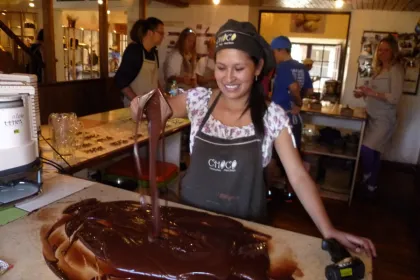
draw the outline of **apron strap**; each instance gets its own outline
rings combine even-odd
[[[217,96],[209,108],[206,114],[201,123],[198,131],[201,131],[204,126],[205,122],[206,123],[215,107],[221,95],[221,94],[220,90]]]

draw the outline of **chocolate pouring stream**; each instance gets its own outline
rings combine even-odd
[[[136,118],[137,117],[134,136],[135,143],[134,144],[134,154],[139,178],[141,174],[141,169],[137,144],[138,134],[138,128],[141,123],[143,114],[145,114],[149,122],[148,128],[149,138],[149,189],[151,190],[152,216],[153,225],[152,238],[154,239],[159,236],[161,227],[160,222],[160,210],[158,190],[156,179],[156,158],[158,150],[158,145],[161,134],[162,134],[162,152],[163,162],[165,161],[164,142],[164,132],[167,120],[168,120],[172,113],[169,105],[158,88],[141,97],[138,97],[139,99],[143,98],[143,102],[140,100]],[[143,197],[140,201],[144,201]]]

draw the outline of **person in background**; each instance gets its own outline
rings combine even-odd
[[[311,71],[312,67],[313,69],[313,60],[309,58],[307,58],[302,61],[304,62],[302,62],[308,72]]]
[[[309,58],[307,58],[302,62],[308,72],[310,72],[312,70],[314,61],[311,59]],[[312,83],[314,83],[320,80],[320,77],[318,76],[312,76],[311,79]],[[307,96],[311,95],[307,93],[306,96]]]
[[[302,120],[299,113],[302,105],[302,100],[305,95],[309,95],[313,93],[313,86],[309,74],[304,65],[291,58],[291,49],[292,45],[289,39],[284,36],[279,36],[272,41],[271,45],[277,65],[276,70],[276,76],[274,82],[274,90],[272,96],[273,102],[280,105],[288,114],[292,127],[293,136],[295,147],[299,152],[301,148],[301,141],[303,126]],[[289,201],[293,198],[293,188],[291,187],[290,180],[285,181],[286,200]],[[277,164],[283,169],[279,158],[276,156]]]
[[[115,45],[111,48],[110,49],[110,61],[109,66],[110,68],[110,72],[116,72],[119,66],[121,57],[120,53],[117,46]]]
[[[361,149],[361,157],[363,169],[363,183],[368,194],[373,194],[378,188],[377,183],[380,166],[380,158],[395,129],[397,122],[397,107],[403,90],[404,74],[404,68],[398,63],[399,51],[398,44],[395,38],[391,35],[383,39],[379,42],[373,61],[374,65],[374,74],[369,84],[360,87],[355,90],[355,98],[363,97],[366,102],[366,107],[368,118]]]
[[[279,36],[272,41],[271,46],[273,50],[277,65],[276,70],[276,74],[274,82],[274,89],[272,97],[273,102],[279,105],[287,112],[292,124],[292,129],[295,140],[296,148],[300,150],[301,143],[302,123],[299,114],[303,96],[313,92],[313,88],[310,76],[304,65],[291,58],[291,48],[292,46],[290,40],[284,36]]]
[[[158,69],[159,65],[158,54],[156,47],[160,45],[164,37],[164,25],[162,21],[154,17],[150,17],[145,20],[138,20],[133,26],[130,32],[130,37],[133,42],[128,45],[124,52],[121,64],[115,75],[115,83],[121,90],[123,94],[123,99],[124,107],[128,107],[132,99],[139,95],[159,87],[158,76]]]
[[[252,23],[229,20],[218,31],[216,37],[215,76],[219,90],[213,90],[200,87],[191,89],[168,100],[173,112],[172,118],[189,118],[191,122],[190,144],[191,148],[191,164],[181,182],[181,199],[183,203],[199,208],[249,220],[262,222],[266,216],[266,191],[263,178],[263,168],[270,162],[273,145],[283,161],[287,172],[302,204],[320,231],[324,238],[333,238],[351,250],[358,252],[364,251],[370,256],[376,256],[375,247],[369,239],[353,235],[336,229],[332,224],[323,205],[314,182],[304,167],[301,159],[293,144],[287,115],[281,107],[273,102],[267,104],[261,83],[262,79],[276,65],[269,44],[259,35]],[[137,114],[138,107],[135,99],[131,108],[133,116]]]
[[[175,45],[175,47],[168,55],[164,63],[164,77],[167,84],[166,89],[169,89],[173,82],[176,81],[178,87],[185,90],[196,86],[195,69],[197,60],[196,47],[196,33],[190,28],[185,28],[181,33]]]
[[[31,60],[28,66],[29,66],[28,73],[36,75],[38,79],[38,83],[41,83],[43,80],[43,69],[45,68],[44,59],[44,50],[43,46],[44,40],[44,32],[42,28],[38,33],[36,40],[36,43],[35,43],[30,46],[30,50],[32,54],[37,58],[35,59],[31,58]]]
[[[216,42],[214,37],[210,37],[206,43],[208,50],[208,55],[203,57],[198,61],[197,66],[195,72],[197,76],[197,81],[198,85],[203,87],[210,88],[217,88],[217,85],[214,74],[215,63],[214,59],[215,49]]]

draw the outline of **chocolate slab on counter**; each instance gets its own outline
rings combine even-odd
[[[196,211],[172,207],[162,207],[160,212],[161,230],[158,238],[150,239],[151,225],[151,206],[134,201],[122,201],[100,202],[95,199],[89,199],[71,205],[63,211],[62,217],[52,226],[44,227],[41,231],[44,258],[59,278],[72,280],[77,279],[85,280],[98,279],[244,279],[268,279],[269,261],[267,243],[270,237],[245,227],[239,222],[229,218]]]

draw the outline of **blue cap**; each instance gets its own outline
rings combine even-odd
[[[272,40],[271,44],[271,48],[274,49],[291,49],[292,45],[288,37],[284,36],[279,36]]]

